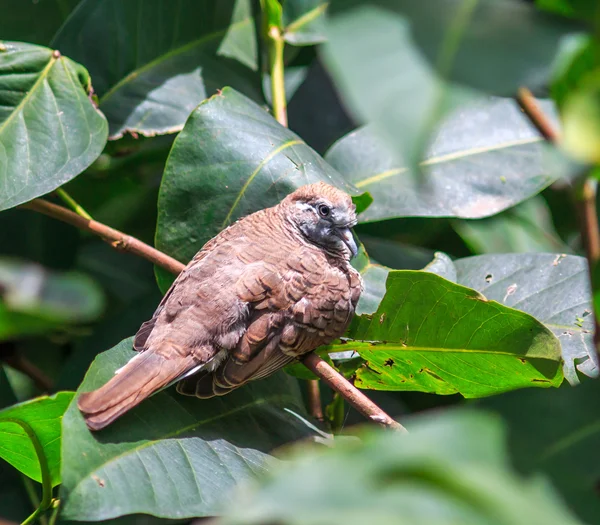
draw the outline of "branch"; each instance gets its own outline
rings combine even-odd
[[[592,288],[596,289],[600,286],[598,274],[600,267],[600,231],[596,206],[597,181],[588,177],[586,172],[577,183],[575,190],[575,194],[581,238],[586,251],[586,255]],[[540,107],[532,93],[526,88],[519,88],[517,99],[519,104],[531,122],[548,142],[556,145],[560,140],[560,135],[548,117]],[[594,311],[594,318],[595,325],[594,334],[594,345],[600,357],[600,312]]]
[[[48,376],[39,368],[26,358],[16,353],[15,355],[3,358],[3,361],[9,366],[27,376],[33,381],[37,388],[43,392],[51,392],[53,389],[53,380]]]
[[[16,343],[13,341],[0,342],[0,360],[12,368],[22,373],[32,379],[37,388],[45,392],[50,392],[53,388],[53,380],[48,376],[39,368],[18,352]]]
[[[518,89],[517,101],[521,108],[528,117],[530,121],[547,141],[553,143],[557,143],[559,139],[559,134],[548,117],[539,106],[535,98],[529,89],[522,87]]]
[[[406,429],[399,423],[394,420],[365,395],[334,369],[323,359],[313,352],[310,352],[302,361],[304,365],[347,400],[353,407],[370,420],[379,424],[382,426],[406,432]]]
[[[62,221],[99,236],[117,250],[129,252],[142,257],[174,274],[178,274],[185,268],[184,264],[135,238],[96,221],[87,219],[62,207],[41,199],[36,199],[19,207],[30,209]]]
[[[321,401],[320,386],[318,380],[307,380],[307,389],[309,412],[317,421],[324,422],[324,415]]]
[[[21,206],[21,207],[39,212],[100,236],[116,249],[132,253],[140,256],[174,274],[178,274],[185,268],[184,264],[161,252],[137,239],[96,221],[86,219],[67,209],[41,199],[37,199]],[[315,354],[311,352],[302,362],[316,375],[347,400],[355,408],[369,419],[383,426],[399,430],[406,430],[400,424],[395,421],[341,375]]]

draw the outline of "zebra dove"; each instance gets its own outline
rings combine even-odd
[[[142,325],[135,337],[133,346],[138,353],[100,389],[79,395],[78,406],[91,430],[101,429],[157,391],[175,382],[179,393],[204,398],[223,395],[250,381],[266,377],[306,353],[341,336],[352,318],[362,287],[360,275],[348,262],[358,251],[350,229],[356,224],[355,207],[347,194],[323,182],[300,187],[274,207],[262,210],[237,221],[204,245],[171,286],[151,319]]]

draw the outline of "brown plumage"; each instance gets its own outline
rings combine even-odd
[[[225,394],[249,381],[266,377],[306,353],[342,335],[350,321],[362,289],[361,277],[348,263],[357,250],[350,229],[356,222],[355,208],[347,194],[323,182],[302,187],[286,197],[279,205],[257,212],[238,221],[220,233],[203,247],[173,283],[151,319],[143,324],[134,339],[134,349],[139,352],[106,384],[97,390],[79,395],[78,405],[90,430],[100,430],[156,391],[178,380],[177,390],[183,394],[205,398]]]

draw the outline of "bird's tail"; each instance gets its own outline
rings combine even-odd
[[[137,355],[116,373],[105,385],[94,391],[81,394],[78,399],[78,408],[82,413],[89,430],[100,430],[140,403],[155,392],[167,386],[196,364],[192,357],[167,358],[159,353],[152,351],[145,351]]]

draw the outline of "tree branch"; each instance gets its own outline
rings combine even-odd
[[[44,392],[50,392],[53,388],[53,380],[48,376],[39,368],[18,352],[17,346],[15,341],[8,341],[0,342],[0,361],[29,377],[40,390]]]
[[[575,195],[581,238],[586,251],[590,280],[593,290],[600,287],[600,231],[596,206],[597,188],[597,181],[587,176],[587,172],[576,182]],[[548,117],[540,107],[532,93],[526,88],[520,88],[517,97],[517,101],[531,122],[548,142],[556,145],[560,140],[560,135]],[[597,353],[600,357],[600,312],[594,312],[595,327],[594,332],[594,344]]]
[[[528,117],[530,121],[547,141],[553,143],[557,143],[559,139],[559,134],[548,117],[539,106],[535,98],[529,89],[522,87],[518,90],[517,101],[521,108]]]
[[[325,421],[324,420],[324,415],[321,401],[320,386],[318,380],[307,380],[307,387],[308,405],[310,414],[316,419],[321,422]]]
[[[41,199],[36,199],[19,207],[30,209],[62,221],[99,236],[117,250],[129,252],[144,258],[174,274],[178,274],[185,268],[184,264],[135,238],[96,221],[87,219],[65,208]]]
[[[406,432],[406,429],[399,423],[394,420],[345,378],[334,369],[323,359],[313,352],[311,352],[304,357],[302,361],[304,365],[347,400],[353,407],[370,420],[383,426]]]
[[[161,252],[137,239],[96,221],[86,219],[67,209],[41,199],[37,199],[21,206],[44,214],[100,236],[114,248],[140,256],[174,274],[178,274],[185,268],[184,264]],[[369,419],[383,426],[399,430],[406,430],[367,397],[317,355],[311,352],[303,360],[304,365],[347,400],[353,406]]]

